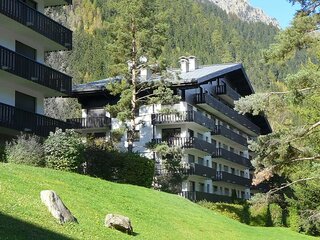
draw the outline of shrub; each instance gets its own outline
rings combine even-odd
[[[293,231],[300,232],[301,228],[300,223],[300,217],[298,211],[295,207],[289,207],[288,210],[287,223],[288,225]]]
[[[44,166],[44,152],[41,140],[38,136],[32,135],[20,134],[17,138],[6,144],[5,151],[6,158],[7,162],[18,164],[22,164],[36,166]]]
[[[268,205],[261,204],[260,206],[258,205],[254,205],[250,206],[250,217],[251,215],[250,221],[250,225],[257,226],[272,226],[272,223],[270,214],[270,210],[268,206]]]
[[[73,130],[66,130],[64,133],[60,128],[54,133],[50,133],[50,136],[46,139],[44,143],[45,159],[46,166],[50,168],[67,171],[74,171],[78,170],[80,166],[84,161],[84,144],[82,143],[81,136]]]
[[[272,226],[277,227],[285,226],[284,225],[283,216],[283,211],[281,207],[277,204],[273,203],[269,205],[270,214],[272,225]]]
[[[86,167],[84,171],[88,175],[101,178],[106,180],[142,186],[147,187],[151,187],[152,182],[154,173],[154,161],[134,153],[122,153],[115,151],[110,151],[110,148],[107,148],[103,145],[91,142],[86,145],[85,153],[86,163]]]
[[[236,204],[220,203],[216,203],[204,201],[201,201],[197,203],[211,210],[216,211],[230,218],[238,221],[242,223],[249,224],[250,220],[250,216],[249,209],[247,204]]]

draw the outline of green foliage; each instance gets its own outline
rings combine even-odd
[[[284,216],[282,208],[277,204],[273,203],[269,205],[269,209],[272,223],[272,226],[277,227],[285,226],[284,225],[283,218]]]
[[[50,168],[67,171],[77,171],[80,166],[84,161],[83,153],[84,149],[84,145],[82,141],[81,136],[73,130],[66,130],[64,133],[61,129],[57,129],[55,133],[50,133],[49,137],[45,140],[44,144],[45,158],[46,166]]]
[[[86,162],[84,172],[86,174],[106,180],[142,186],[147,187],[151,187],[154,171],[154,161],[134,153],[121,153],[113,150],[109,148],[105,148],[103,145],[92,142],[86,143],[85,156]]]
[[[17,138],[6,144],[5,149],[5,151],[6,161],[10,163],[22,164],[26,165],[37,166],[44,166],[44,150],[42,145],[41,140],[38,136],[32,135],[20,134]]]
[[[198,204],[204,207],[214,211],[218,212],[227,217],[240,222],[242,223],[249,224],[250,222],[250,217],[249,206],[246,204],[238,204],[220,203],[216,203],[204,201],[199,201]]]
[[[250,209],[251,220],[250,223],[252,226],[264,226],[269,227],[267,226],[272,226],[271,216],[270,215],[270,211],[268,205],[265,205],[261,206],[251,206]]]
[[[287,223],[287,224],[293,231],[300,232],[301,229],[300,224],[300,217],[296,208],[292,207],[290,207],[288,212]]]
[[[159,189],[162,191],[172,193],[181,193],[181,187],[182,181],[186,178],[185,174],[185,170],[181,164],[183,155],[181,147],[171,147],[167,145],[169,144],[164,143],[158,144],[150,143],[146,143],[146,147],[152,150],[157,153],[160,158],[161,156],[162,166],[164,166],[159,175],[155,176],[154,181],[154,185],[155,189]]]

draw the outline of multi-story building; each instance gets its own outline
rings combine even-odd
[[[43,14],[45,7],[71,4],[71,0],[0,0],[0,140],[6,139],[21,132],[27,132],[34,133],[41,136],[46,136],[57,127],[62,129],[71,128],[70,124],[44,116],[44,98],[48,97],[65,96],[71,93],[72,87],[72,77],[60,72],[49,67],[44,64],[45,52],[61,50],[70,50],[72,47],[72,32],[57,22]]]
[[[180,76],[173,82],[172,88],[181,98],[181,102],[168,106],[156,105],[140,107],[136,120],[140,123],[137,128],[137,138],[133,149],[148,157],[155,159],[157,167],[156,172],[161,174],[163,167],[162,159],[155,153],[145,147],[148,142],[162,143],[164,142],[171,146],[177,146],[182,148],[184,156],[182,160],[183,165],[186,169],[187,178],[182,184],[182,195],[192,200],[230,201],[232,196],[248,200],[252,194],[250,189],[251,185],[251,176],[252,166],[250,160],[252,156],[248,149],[247,139],[253,139],[260,135],[270,133],[271,129],[267,119],[263,116],[240,115],[233,109],[235,100],[254,92],[249,80],[241,64],[223,64],[200,67],[197,66],[195,57],[184,57],[180,59],[181,69],[175,72]],[[107,83],[116,79],[107,79],[77,86],[73,91],[73,95],[78,98],[83,108],[83,118],[74,121],[82,122],[81,126],[88,132],[94,133],[98,136],[108,136],[111,123],[113,129],[119,126],[117,120],[109,118],[104,109],[104,105],[115,103],[118,99],[108,93],[105,87]],[[149,75],[146,71],[142,71],[144,80]],[[127,146],[124,136],[123,148]]]

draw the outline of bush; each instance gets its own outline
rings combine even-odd
[[[64,133],[60,128],[54,133],[50,133],[50,136],[46,139],[44,143],[45,159],[46,166],[50,168],[67,171],[74,171],[78,170],[80,166],[84,161],[84,144],[82,143],[81,136],[73,130],[66,130]]]
[[[272,226],[272,222],[270,212],[268,205],[260,204],[262,205],[254,205],[250,206],[250,217],[251,215],[250,221],[250,225],[257,226]]]
[[[17,138],[6,144],[5,149],[5,151],[6,161],[10,163],[21,164],[35,166],[44,166],[44,152],[41,140],[38,136],[32,135],[20,134]]]
[[[152,182],[154,173],[154,161],[134,153],[122,153],[115,151],[110,151],[110,148],[107,148],[103,145],[91,142],[86,145],[85,155],[86,161],[84,172],[88,175],[101,178],[105,180],[113,181],[121,183],[125,183],[147,187],[151,187]]]
[[[249,209],[247,204],[236,204],[220,203],[216,203],[204,201],[202,201],[198,202],[198,204],[211,210],[216,211],[220,213],[225,216],[238,221],[242,223],[249,224],[250,222],[250,216]]]
[[[301,228],[300,223],[300,217],[298,211],[295,207],[290,207],[288,208],[288,212],[287,221],[288,227],[294,231],[299,232],[300,232]]]
[[[270,214],[272,225],[272,226],[277,227],[285,226],[284,225],[283,216],[283,211],[281,207],[277,204],[273,203],[269,205]]]

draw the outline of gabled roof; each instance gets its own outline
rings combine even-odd
[[[119,81],[122,79],[119,77],[111,77],[113,78],[109,78],[96,81],[88,83],[82,84],[74,85],[72,91],[75,95],[75,93],[84,92],[89,92],[100,91],[104,91],[106,88],[106,84],[114,82]]]

